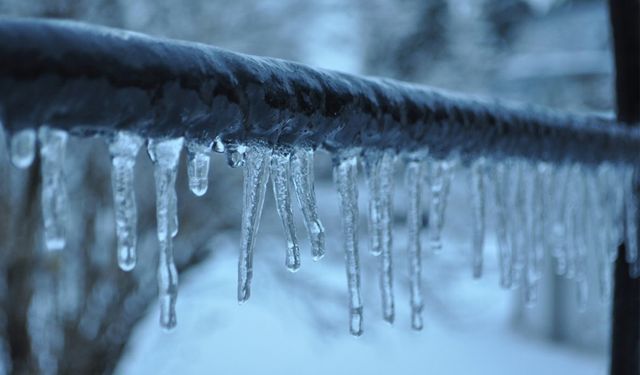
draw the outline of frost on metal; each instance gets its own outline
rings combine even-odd
[[[504,288],[521,288],[528,303],[535,303],[545,257],[552,259],[557,273],[575,281],[578,305],[584,305],[588,296],[587,271],[593,261],[599,271],[598,293],[607,298],[611,288],[611,264],[617,259],[616,245],[625,239],[631,275],[638,276],[640,265],[637,240],[638,200],[634,188],[640,154],[640,132],[625,124],[616,124],[607,116],[568,114],[466,98],[430,88],[389,80],[360,77],[314,69],[280,60],[244,56],[199,44],[167,41],[135,34],[65,22],[5,19],[0,22],[0,117],[10,136],[10,159],[17,168],[29,168],[39,150],[42,185],[43,244],[47,250],[64,250],[67,199],[64,172],[66,144],[69,136],[103,135],[109,142],[119,265],[123,270],[136,272],[137,214],[134,191],[134,165],[139,150],[145,142],[154,168],[159,256],[158,281],[162,326],[168,330],[176,326],[178,275],[173,259],[173,239],[178,233],[178,200],[175,183],[180,153],[185,145],[190,190],[198,197],[207,193],[211,152],[223,153],[230,167],[244,169],[244,188],[238,263],[238,300],[245,303],[250,296],[255,241],[270,178],[284,233],[283,252],[286,267],[293,272],[301,266],[298,236],[293,222],[294,200],[298,203],[314,260],[320,260],[325,253],[325,230],[319,217],[314,186],[313,155],[320,149],[334,154],[334,181],[340,201],[350,330],[355,336],[363,333],[363,303],[360,292],[358,169],[362,166],[371,197],[367,208],[369,248],[378,261],[383,320],[395,321],[393,269],[409,266],[410,324],[416,331],[423,328],[422,266],[423,248],[432,253],[448,250],[441,235],[447,216],[447,202],[452,183],[469,183],[472,189],[467,212],[473,222],[469,243],[469,265],[474,277],[483,276],[488,198],[495,207],[500,285]],[[393,189],[401,189],[407,200],[407,249],[394,248]],[[397,168],[404,169],[404,183],[394,187]],[[463,168],[469,177],[452,179]]]

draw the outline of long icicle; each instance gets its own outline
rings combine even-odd
[[[485,176],[486,160],[482,158],[477,160],[472,164],[470,169],[471,175],[471,186],[473,214],[473,249],[472,251],[473,277],[477,279],[481,277],[483,272],[484,242],[485,222]]]
[[[417,154],[410,156],[406,168],[405,180],[408,191],[408,207],[407,216],[408,238],[408,249],[410,268],[410,294],[411,316],[411,325],[414,330],[421,330],[423,326],[422,312],[423,306],[422,287],[421,270],[422,272],[421,257],[421,248],[420,231],[422,227],[422,209],[421,205],[422,183],[424,175],[424,156]]]
[[[36,131],[33,129],[24,129],[17,132],[11,136],[10,149],[10,155],[12,164],[16,167],[21,169],[28,168],[32,163],[35,157],[36,143]]]
[[[65,156],[65,151],[69,133],[44,126],[39,129],[38,135],[40,143],[42,185],[41,200],[44,223],[44,237],[46,249],[51,251],[64,249],[66,242],[66,227],[67,192],[64,183],[63,169]]]
[[[213,143],[208,141],[201,141],[193,139],[186,142],[188,162],[188,168],[187,166],[189,189],[197,196],[202,196],[208,191],[208,178],[210,166],[210,153],[212,149]]]
[[[314,184],[313,150],[309,148],[298,148],[294,152],[291,158],[292,179],[299,205],[303,214],[304,221],[308,234],[310,240],[313,259],[317,261],[323,257],[325,252],[324,228],[318,216]]]
[[[334,161],[334,179],[340,196],[343,233],[349,296],[350,302],[350,331],[352,335],[357,336],[362,335],[362,305],[360,293],[360,271],[358,249],[358,210],[357,201],[358,197],[357,184],[357,154],[353,149],[336,155]]]
[[[382,297],[383,320],[393,324],[395,313],[393,287],[392,237],[393,217],[393,187],[395,167],[395,155],[393,151],[388,150],[383,153],[379,166],[378,174],[380,191],[380,223],[375,224],[379,228],[381,253],[380,260],[380,285]]]
[[[508,233],[508,227],[507,204],[510,184],[508,179],[507,166],[502,162],[498,162],[492,170],[493,175],[497,220],[497,238],[499,254],[500,278],[500,286],[506,289],[511,288],[513,279],[512,258],[513,254],[512,245],[509,240]]]
[[[300,266],[300,252],[295,230],[293,219],[293,213],[291,207],[291,195],[290,191],[291,169],[290,164],[291,150],[287,149],[275,148],[271,157],[271,176],[274,195],[276,203],[277,212],[281,219],[286,238],[287,246],[285,264],[289,271],[296,272]]]
[[[242,303],[246,302],[250,296],[250,290],[253,271],[253,252],[263,207],[265,194],[269,176],[269,169],[271,150],[263,145],[253,145],[246,148],[246,152],[244,156],[244,175],[243,208],[241,230],[241,237],[240,254],[238,268],[238,301]]]
[[[153,155],[156,192],[156,202],[157,234],[159,242],[158,284],[160,303],[160,326],[167,330],[173,329],[177,323],[175,308],[178,290],[178,274],[174,261],[173,252],[174,210],[176,196],[175,187],[178,163],[184,140],[183,138],[164,140],[150,140],[148,144],[149,153]]]
[[[137,236],[137,211],[134,187],[134,170],[136,158],[140,148],[144,142],[142,138],[130,132],[120,131],[115,134],[108,144],[112,163],[111,173],[114,205],[117,241],[117,259],[119,267],[125,271],[130,271],[135,267],[137,258],[136,252]]]

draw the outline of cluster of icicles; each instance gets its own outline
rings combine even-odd
[[[632,275],[638,271],[637,210],[634,197],[632,169],[623,165],[604,164],[589,167],[576,164],[553,165],[522,160],[493,160],[480,158],[469,165],[473,226],[471,265],[474,278],[482,276],[486,197],[492,193],[495,204],[501,287],[522,287],[527,302],[535,301],[538,282],[541,277],[544,254],[549,253],[554,258],[558,273],[576,281],[578,304],[585,305],[588,293],[587,259],[595,259],[598,265],[600,293],[606,298],[611,288],[611,264],[617,256],[617,245],[624,237],[628,247],[626,254]],[[148,153],[154,164],[159,250],[158,276],[161,326],[169,330],[176,325],[175,305],[177,294],[178,275],[174,264],[172,239],[178,233],[177,204],[175,185],[179,156],[185,143],[188,156],[189,187],[195,195],[202,196],[207,190],[210,151],[225,152],[230,166],[244,166],[244,206],[242,218],[238,284],[238,301],[243,302],[250,297],[253,251],[269,177],[272,183],[278,213],[282,221],[286,238],[286,266],[291,272],[300,268],[300,252],[292,215],[291,195],[295,194],[303,215],[314,259],[319,261],[324,256],[324,230],[317,213],[314,187],[313,150],[306,148],[269,147],[264,144],[226,145],[219,139],[209,142],[178,138],[164,140],[152,139],[147,142]],[[421,259],[423,212],[428,221],[428,249],[435,253],[442,249],[441,234],[455,160],[433,160],[426,151],[399,154],[391,150],[368,150],[350,149],[334,154],[334,178],[341,202],[341,213],[348,285],[351,334],[362,334],[362,310],[358,240],[357,174],[360,161],[363,167],[371,198],[369,202],[369,235],[371,252],[379,258],[383,318],[391,323],[394,319],[392,256],[392,197],[395,168],[399,160],[404,162],[408,209],[407,215],[411,318],[413,329],[422,329]],[[11,137],[11,161],[19,168],[29,167],[35,157],[36,137],[39,142],[43,181],[42,206],[45,245],[48,250],[59,250],[65,247],[65,217],[66,197],[63,172],[67,132],[42,126],[37,130],[21,130]],[[117,238],[117,259],[121,270],[130,271],[135,267],[137,214],[133,187],[135,158],[145,141],[140,136],[126,132],[118,132],[109,138]],[[430,197],[426,202],[421,201],[425,185]]]

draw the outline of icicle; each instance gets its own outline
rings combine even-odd
[[[352,335],[358,336],[362,334],[362,305],[360,293],[360,273],[358,249],[358,213],[357,200],[358,196],[357,185],[357,155],[352,149],[351,152],[346,152],[336,155],[334,163],[334,179],[340,196],[341,206],[341,213],[343,230],[346,265],[350,303],[350,331]]]
[[[163,328],[169,330],[175,327],[177,323],[175,310],[178,288],[178,274],[174,263],[173,250],[174,214],[176,197],[175,184],[180,153],[184,142],[183,138],[164,140],[150,140],[148,144],[149,153],[154,156],[153,160],[155,165],[154,171],[156,190],[156,200],[157,234],[160,246],[158,270],[158,286],[160,297],[160,323]]]
[[[369,249],[372,254],[376,256],[380,255],[382,251],[382,230],[381,226],[382,220],[381,215],[382,207],[381,187],[380,166],[383,155],[381,151],[373,149],[364,153],[363,158],[363,163],[365,174],[370,196],[369,203],[368,221],[369,233]]]
[[[471,184],[473,215],[473,250],[472,254],[473,262],[473,278],[481,278],[483,271],[484,234],[485,228],[485,205],[484,186],[486,163],[486,159],[482,158],[475,161],[471,166]]]
[[[119,267],[126,272],[133,269],[136,263],[137,223],[137,211],[134,188],[134,167],[137,154],[144,141],[140,136],[124,131],[120,131],[110,140],[109,147],[112,163],[111,173],[117,238],[117,258]]]
[[[529,280],[527,276],[528,247],[530,244],[528,240],[529,231],[528,218],[530,214],[527,197],[528,193],[527,186],[528,186],[526,166],[524,161],[515,160],[509,171],[509,184],[514,187],[512,194],[509,198],[507,212],[513,213],[507,224],[510,240],[512,245],[511,268],[513,281],[525,287],[525,297],[529,300],[531,290],[527,284]]]
[[[598,282],[600,298],[604,302],[609,300],[611,288],[611,264],[609,258],[609,245],[616,243],[613,239],[615,236],[612,226],[614,222],[615,214],[608,205],[608,200],[613,199],[611,192],[606,184],[603,185],[602,179],[607,177],[610,167],[603,165],[598,168],[596,172],[589,175],[588,184],[590,212],[587,233],[591,237],[588,242],[591,244],[591,251],[596,260],[598,271]],[[615,207],[614,203],[611,207]]]
[[[549,231],[547,246],[556,261],[556,274],[561,275],[566,274],[567,268],[567,257],[568,253],[567,246],[567,240],[569,237],[569,229],[565,217],[568,210],[568,203],[569,199],[568,194],[570,171],[569,166],[556,166],[551,177],[552,182],[545,210],[549,213]]]
[[[208,177],[210,165],[210,154],[212,147],[212,143],[207,141],[189,140],[187,143],[188,169],[189,189],[197,196],[203,196],[206,192],[208,188]]]
[[[282,221],[287,243],[286,260],[286,267],[292,272],[296,272],[300,266],[300,252],[298,242],[296,236],[291,205],[290,183],[291,177],[291,165],[290,160],[292,152],[288,149],[275,148],[271,157],[271,176],[274,195],[276,203],[277,211]]]
[[[370,194],[369,207],[369,226],[370,250],[372,254],[377,256],[382,254],[380,261],[380,283],[382,298],[383,318],[390,323],[394,321],[394,307],[392,287],[392,258],[391,254],[392,240],[392,198],[394,163],[395,155],[390,151],[372,150],[364,153],[364,165]]]
[[[452,161],[445,160],[441,161],[433,160],[431,164],[429,180],[431,185],[431,208],[429,212],[429,228],[431,247],[432,252],[436,253],[442,250],[441,234],[444,223],[447,200],[452,174]]]
[[[588,250],[593,241],[587,237],[592,234],[591,229],[588,225],[588,220],[594,214],[590,208],[589,203],[587,174],[583,167],[574,166],[574,177],[576,184],[576,188],[574,192],[575,198],[573,209],[574,221],[573,242],[576,246],[574,251],[575,275],[575,280],[577,284],[577,296],[578,307],[580,311],[585,311],[588,295],[587,258]]]
[[[545,193],[545,184],[549,179],[549,166],[544,163],[538,163],[535,166],[530,186],[531,190],[530,214],[531,213],[530,223],[528,273],[528,277],[531,279],[530,284],[537,284],[542,276],[542,267],[544,259],[544,247],[545,229],[547,226],[547,213],[545,210],[547,197]]]
[[[225,150],[227,161],[227,163],[230,167],[235,168],[243,166],[245,163],[245,152],[247,151],[247,147],[242,144],[230,144],[223,150]]]
[[[410,262],[410,274],[411,316],[412,328],[420,331],[423,327],[422,312],[423,307],[421,271],[421,250],[420,231],[422,227],[422,216],[421,199],[424,159],[419,155],[415,155],[408,161],[405,179],[408,191],[408,212],[407,216],[408,238],[408,251]]]
[[[68,133],[64,131],[43,126],[39,129],[40,153],[42,161],[41,165],[42,185],[42,210],[44,222],[44,233],[45,245],[48,250],[60,250],[64,248],[66,243],[65,234],[67,201],[68,199],[66,189],[64,183],[63,170],[66,144],[68,139]]]
[[[625,178],[623,182],[625,190],[624,194],[625,204],[625,229],[626,261],[630,264],[634,264],[638,256],[638,230],[637,226],[638,214],[638,206],[636,190],[635,170],[629,166],[625,172]]]
[[[294,152],[291,158],[292,178],[299,205],[303,214],[304,222],[310,239],[313,259],[317,261],[323,257],[325,252],[324,245],[324,228],[318,216],[314,186],[313,150],[308,148],[298,148]]]
[[[270,149],[262,145],[252,145],[246,149],[244,172],[244,199],[241,230],[241,243],[239,263],[238,288],[238,301],[241,303],[246,302],[250,296],[250,287],[252,275],[253,255],[253,250],[262,212],[265,194],[269,176],[269,165],[271,153]]]
[[[382,298],[383,317],[386,322],[393,323],[394,319],[393,273],[392,270],[392,237],[393,215],[393,182],[395,167],[395,154],[391,151],[385,151],[379,165],[378,177],[380,180],[380,222],[376,224],[381,235],[380,238],[381,254],[380,261],[380,283]]]
[[[500,277],[500,285],[504,288],[510,288],[512,284],[512,276],[513,272],[512,265],[512,261],[513,251],[508,238],[508,232],[507,203],[509,192],[509,185],[508,175],[506,170],[507,166],[503,163],[498,163],[492,171],[493,175],[497,218],[497,238],[499,253]]]
[[[24,169],[29,167],[32,163],[35,157],[36,139],[36,131],[33,129],[24,129],[15,133],[11,138],[10,149],[11,161],[15,167]]]

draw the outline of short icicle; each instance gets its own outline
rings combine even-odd
[[[453,162],[449,160],[431,160],[429,171],[429,181],[431,185],[431,208],[429,212],[429,220],[430,248],[433,253],[439,253],[442,249],[441,235],[444,222],[448,195],[452,176]]]
[[[356,150],[348,150],[335,155],[334,162],[334,180],[340,197],[342,222],[347,275],[350,304],[350,331],[353,336],[360,336],[362,333],[362,305],[360,293],[360,271],[358,249],[358,209],[357,202],[358,198],[357,183],[357,161],[358,159]]]
[[[306,229],[310,240],[313,259],[317,261],[323,257],[325,252],[324,243],[324,228],[318,216],[314,184],[313,150],[309,148],[296,148],[292,156],[291,161],[292,179],[298,202],[302,212]]]
[[[291,207],[291,195],[290,191],[291,171],[291,166],[290,159],[292,150],[278,147],[273,151],[271,158],[271,177],[277,212],[281,219],[286,238],[287,246],[285,264],[289,271],[296,272],[300,266],[300,252],[293,219],[293,213]]]
[[[253,270],[253,252],[263,207],[267,183],[268,185],[270,157],[272,152],[270,148],[260,144],[256,144],[246,148],[244,168],[243,212],[242,216],[240,254],[238,268],[238,301],[242,303],[246,302],[250,296],[250,289]]]
[[[483,272],[484,243],[485,221],[485,184],[486,162],[485,158],[481,158],[472,163],[470,169],[473,215],[473,244],[472,253],[473,277],[477,279],[481,277]]]
[[[188,166],[187,170],[188,174],[189,187],[193,194],[197,196],[202,196],[208,191],[208,177],[210,166],[210,153],[212,149],[213,143],[208,141],[202,141],[193,139],[187,141],[186,145],[188,160]]]
[[[32,164],[35,157],[36,143],[36,131],[33,129],[24,129],[17,132],[11,137],[10,148],[10,155],[12,164],[16,167],[23,169],[27,168]]]
[[[144,142],[142,138],[132,133],[124,131],[119,131],[110,139],[109,148],[112,164],[111,174],[114,204],[117,242],[117,259],[119,267],[125,271],[130,271],[135,267],[137,258],[136,252],[137,236],[137,211],[134,187],[134,170],[136,158],[140,148]]]
[[[64,182],[63,170],[68,133],[64,131],[43,126],[39,129],[38,136],[40,143],[42,185],[41,200],[44,223],[44,237],[46,249],[51,251],[64,249],[66,242],[66,232],[67,202],[68,200],[66,188]]]
[[[175,186],[179,158],[184,142],[183,138],[163,140],[150,140],[148,144],[149,154],[153,156],[156,191],[156,202],[157,234],[159,242],[158,284],[160,303],[160,325],[167,330],[173,329],[177,323],[175,308],[178,290],[178,274],[174,261],[173,252],[174,214],[176,197]]]
[[[372,149],[364,152],[362,159],[368,189],[370,197],[369,202],[368,220],[369,240],[369,249],[372,254],[378,257],[382,252],[382,211],[382,203],[383,199],[381,195],[381,164],[383,156],[383,152],[377,149]]]
[[[421,205],[422,183],[424,175],[424,158],[420,154],[410,155],[406,168],[405,182],[408,190],[408,207],[407,216],[408,238],[408,249],[410,269],[410,294],[411,316],[411,325],[414,330],[421,330],[423,326],[422,312],[423,306],[422,287],[421,270],[422,272],[421,259],[421,248],[420,231],[422,227],[422,209]]]

